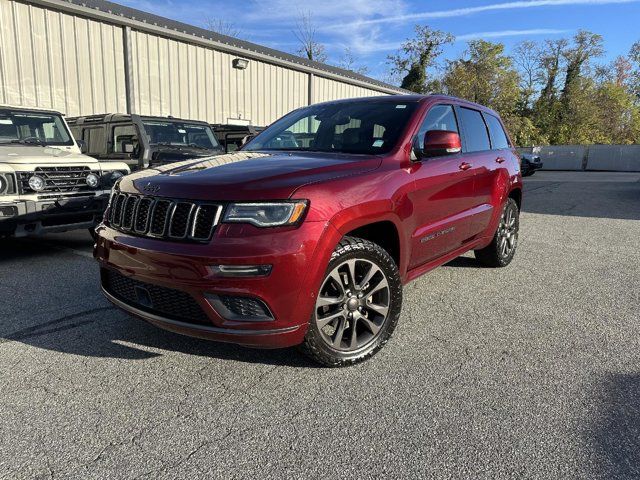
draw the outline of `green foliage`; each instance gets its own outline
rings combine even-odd
[[[401,53],[390,57],[393,74],[403,74],[402,87],[418,93],[441,91],[485,105],[499,112],[516,144],[522,146],[551,144],[640,143],[640,40],[634,44],[627,57],[621,56],[609,65],[597,65],[593,63],[603,54],[603,41],[600,35],[580,30],[571,40],[562,39],[538,43],[527,41],[517,44],[510,57],[505,53],[503,44],[479,40],[471,41],[461,57],[448,62],[442,77],[427,74],[435,65],[444,45],[452,40],[452,36],[426,27],[416,27],[416,38],[403,44]]]
[[[453,42],[454,37],[450,34],[438,30],[434,30],[427,26],[415,26],[415,37],[402,44],[399,54],[388,56],[388,61],[391,65],[392,74],[403,76],[401,87],[413,92],[423,94],[429,93],[436,84],[429,80],[427,70],[434,67],[435,60],[441,53],[444,45]]]

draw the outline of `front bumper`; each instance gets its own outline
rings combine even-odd
[[[315,301],[315,297],[333,249],[329,244],[339,240],[339,233],[326,222],[304,222],[300,227],[283,229],[259,229],[246,225],[220,225],[209,244],[183,243],[133,236],[102,225],[97,228],[98,237],[94,254],[101,266],[103,291],[108,299],[122,309],[159,327],[185,335],[261,348],[277,348],[295,345],[303,341]],[[155,303],[144,305],[128,297],[119,296],[105,280],[108,269],[141,285],[155,286],[179,292],[183,302],[185,292],[205,318],[193,321],[175,317],[155,308]],[[210,299],[211,295],[255,298],[266,305],[273,318],[268,320],[242,320],[225,318]],[[261,277],[218,277],[211,267],[217,265],[256,265],[272,265],[271,274]]]
[[[94,227],[101,221],[109,199],[109,193],[87,197],[82,197],[40,200],[22,200],[4,201],[0,198],[0,235],[20,237]]]

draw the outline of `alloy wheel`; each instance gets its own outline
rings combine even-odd
[[[353,351],[363,348],[372,342],[379,333],[388,317],[391,299],[389,281],[381,268],[371,261],[362,259],[350,259],[343,262],[329,272],[323,283],[315,305],[315,321],[323,339],[332,349],[343,351]]]
[[[517,240],[518,231],[517,230],[516,211],[512,208],[507,207],[503,212],[498,230],[498,251],[503,258],[509,256],[515,248]]]

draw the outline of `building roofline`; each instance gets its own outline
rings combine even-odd
[[[244,58],[253,59],[308,73],[385,93],[398,94],[411,93],[405,90],[348,70],[313,61],[291,54],[243,40],[220,34],[198,27],[104,0],[16,0],[49,9],[57,10],[122,26],[128,26],[135,30],[151,33],[189,43],[201,45],[209,48],[234,54]]]

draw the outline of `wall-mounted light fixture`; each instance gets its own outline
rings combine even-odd
[[[242,70],[246,69],[248,67],[249,61],[246,59],[239,58],[235,58],[232,62],[233,68],[239,69]]]

